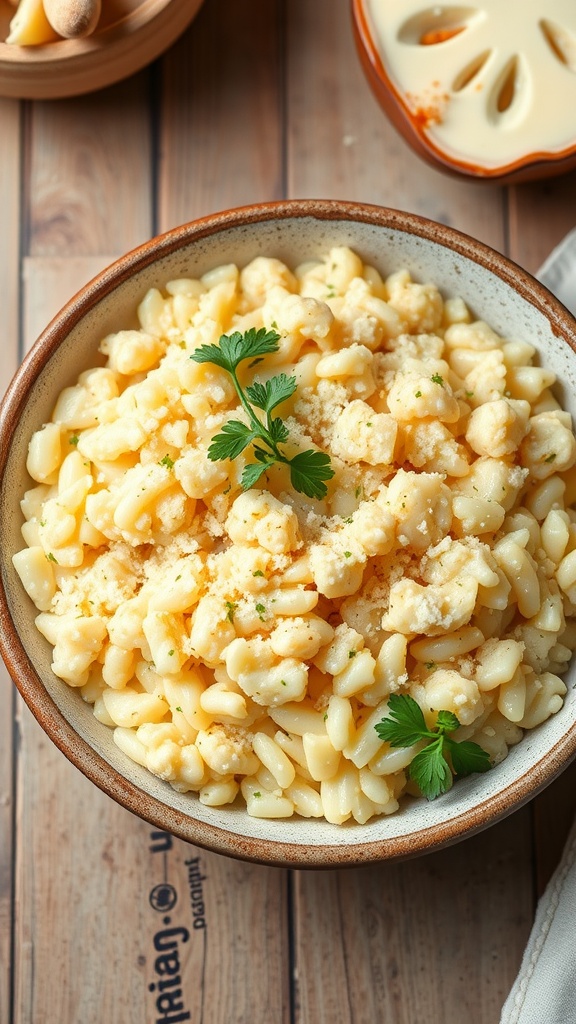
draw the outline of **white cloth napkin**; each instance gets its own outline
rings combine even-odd
[[[518,975],[503,1008],[500,1024],[576,1024],[576,822],[568,838],[560,863],[538,905],[534,924]],[[537,276],[576,316],[576,228],[553,251],[538,272]]]

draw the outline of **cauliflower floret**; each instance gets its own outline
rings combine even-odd
[[[405,328],[406,322],[399,312],[381,298],[371,293],[369,283],[358,277],[352,280],[343,301],[336,311],[341,344],[345,346],[357,343],[367,346],[370,350],[375,351],[383,341],[397,337]]]
[[[528,470],[508,463],[501,459],[483,457],[474,461],[467,476],[459,480],[452,485],[453,492],[472,497],[481,497],[485,500],[497,502],[508,512],[514,505],[528,475]]]
[[[539,480],[543,480],[555,473],[561,472],[573,466],[576,461],[576,440],[572,432],[570,414],[560,411],[549,411],[531,417],[527,434],[522,443],[520,449],[522,464],[528,468],[532,477]]]
[[[530,412],[529,403],[523,400],[498,399],[498,400],[485,403],[471,412],[466,431],[466,439],[476,454],[499,458],[511,454],[517,450],[528,429],[528,419]]]
[[[465,349],[480,351],[498,349],[502,346],[502,340],[499,335],[495,333],[491,327],[483,321],[476,321],[472,323],[456,323],[451,325],[446,329],[444,337],[445,343],[448,348]]]
[[[431,636],[454,630],[469,622],[474,610],[478,588],[478,583],[474,578],[466,577],[452,580],[444,584],[424,586],[410,579],[403,579],[393,584],[390,590],[390,601],[388,610],[383,616],[382,625],[385,630],[407,634],[422,634]]]
[[[98,616],[76,617],[70,614],[60,616],[49,612],[41,612],[35,619],[36,627],[54,648],[53,653],[52,672],[73,686],[82,686],[87,680],[89,667],[98,656],[102,648],[106,634],[106,625],[103,619]]]
[[[282,503],[268,492],[252,489],[236,497],[225,524],[226,530],[232,541],[237,544],[258,544],[270,553],[279,554],[298,549],[302,544],[296,514],[290,506]]]
[[[497,401],[503,396],[506,385],[506,368],[502,351],[498,350],[488,351],[482,358],[478,359],[474,368],[467,373],[464,380],[466,400],[474,407],[490,401]]]
[[[386,497],[386,506],[397,521],[397,534],[399,543],[404,547],[410,547],[419,552],[423,552],[432,544],[438,543],[446,534],[450,528],[452,518],[451,493],[439,474],[415,473],[399,470],[390,483]]]
[[[326,303],[313,298],[289,294],[284,294],[280,300],[275,302],[270,311],[278,325],[278,332],[284,331],[293,336],[296,335],[301,342],[302,338],[311,339],[317,342],[321,348],[326,347],[325,342],[331,330],[334,319],[333,313]],[[268,306],[272,306],[270,295],[263,309],[263,315],[265,319]]]
[[[256,257],[240,271],[240,287],[244,297],[252,307],[257,308],[265,302],[268,291],[275,286],[279,286],[291,293],[297,291],[297,280],[287,266],[278,259],[263,257]]]
[[[214,666],[218,664],[222,652],[237,635],[231,620],[233,605],[223,597],[207,594],[201,598],[192,616],[189,643],[189,651],[194,657],[202,659],[208,666]]]
[[[398,427],[396,421],[391,415],[384,413],[377,413],[365,402],[359,399],[352,402],[342,410],[336,421],[331,447],[334,453],[345,461],[353,463],[366,462],[371,465],[389,465],[393,462],[395,445]]]
[[[449,429],[438,421],[423,420],[418,422],[402,423],[399,428],[402,453],[405,461],[418,468],[423,468],[429,472],[442,473],[455,477],[465,477],[469,472],[467,450],[455,440]]]
[[[282,620],[270,634],[270,644],[275,654],[282,658],[292,657],[301,660],[308,660],[314,658],[320,649],[334,638],[334,628],[327,622],[315,615],[297,617],[290,617]]]
[[[453,423],[457,422],[461,415],[460,406],[449,385],[441,374],[436,372],[423,376],[408,372],[397,377],[390,389],[387,400],[391,415],[400,421],[405,421],[432,417],[442,422]]]
[[[311,544],[309,552],[309,564],[313,580],[319,593],[329,598],[341,597],[355,593],[361,585],[365,560],[363,553],[347,552],[340,547],[336,548],[333,543],[325,542]]]
[[[294,657],[278,659],[270,640],[256,637],[249,640],[238,638],[232,641],[223,653],[228,674],[255,703],[264,706],[276,706],[292,701],[299,701],[305,696],[308,676],[308,666]]]
[[[477,685],[474,681],[463,676],[457,671],[438,668],[428,677],[424,684],[424,696],[427,706],[436,711],[444,710],[452,712],[458,719],[461,725],[469,725],[483,712],[483,705],[481,695]]]
[[[431,584],[440,585],[461,577],[471,577],[484,587],[497,586],[499,581],[496,563],[488,545],[473,537],[456,540],[446,537],[437,545],[429,549],[420,565],[420,572],[422,579]]]
[[[160,339],[143,331],[129,330],[125,330],[106,336],[100,344],[100,351],[107,355],[111,369],[123,375],[129,375],[147,371],[156,364],[165,350],[165,343]]]
[[[389,304],[400,313],[407,323],[408,327],[423,332],[435,331],[441,325],[443,313],[443,302],[440,293],[433,283],[420,284],[412,281],[408,270],[401,270],[386,278],[386,286],[389,296]]]
[[[207,729],[200,731],[196,738],[196,746],[203,760],[210,769],[220,775],[226,776],[232,774],[251,775],[259,769],[259,761],[253,751],[252,744],[252,735],[249,730],[241,726],[215,723]]]
[[[174,464],[174,475],[187,495],[196,499],[204,499],[208,494],[227,480],[228,472],[224,464],[211,461],[207,456],[207,450],[200,448],[188,448]]]

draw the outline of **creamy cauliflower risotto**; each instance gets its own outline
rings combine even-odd
[[[24,547],[13,563],[38,612],[36,626],[53,648],[53,672],[87,700],[125,754],[181,792],[193,792],[208,806],[228,805],[241,793],[249,814],[261,817],[322,816],[335,824],[393,812],[403,794],[419,792],[405,770],[420,747],[393,748],[375,732],[392,693],[408,694],[419,704],[430,727],[441,709],[458,716],[458,739],[475,740],[497,764],[524,733],[561,709],[566,688],[561,678],[575,644],[576,581],[575,442],[570,419],[550,392],[555,375],[535,364],[530,338],[501,338],[457,297],[443,298],[434,283],[415,283],[403,268],[385,278],[346,247],[333,248],[324,259],[291,270],[276,259],[259,257],[243,268],[221,265],[198,280],[177,279],[144,295],[138,310],[140,329],[120,329],[99,344],[106,363],[88,370],[58,396],[51,420],[31,438],[27,467],[34,484],[22,499]],[[284,424],[285,452],[325,452],[333,471],[325,498],[311,498],[291,485],[288,464],[265,466],[254,488],[242,489],[241,474],[256,455],[252,444],[231,460],[213,461],[207,454],[214,437],[230,420],[251,425],[230,375],[219,366],[192,358],[202,345],[218,345],[222,335],[264,328],[279,334],[277,350],[238,369],[244,387],[282,373],[297,380],[296,390],[275,411]]]

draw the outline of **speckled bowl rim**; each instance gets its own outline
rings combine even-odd
[[[561,152],[535,151],[508,163],[491,168],[484,168],[464,158],[452,157],[431,139],[412,117],[404,98],[388,73],[385,62],[375,41],[367,8],[367,0],[350,0],[354,37],[361,64],[372,91],[388,118],[405,140],[420,157],[436,169],[463,180],[502,185],[542,179],[567,173],[576,166],[576,141],[567,145]]]
[[[194,818],[162,803],[120,774],[77,733],[48,694],[26,652],[10,613],[4,578],[0,582],[0,653],[27,706],[51,740],[88,779],[128,810],[157,827],[191,843],[214,852],[263,864],[304,868],[330,868],[361,865],[391,859],[403,859],[451,845],[492,825],[536,796],[564,770],[576,755],[576,721],[569,725],[559,740],[521,776],[488,799],[445,822],[404,835],[354,844],[324,844],[318,847],[244,836]],[[81,289],[47,326],[15,374],[0,407],[0,487],[3,479],[12,439],[33,383],[63,340],[84,315],[134,273],[193,242],[233,228],[258,222],[300,218],[336,221],[356,221],[407,233],[444,246],[497,275],[547,318],[553,332],[576,352],[576,324],[570,313],[547,289],[519,266],[486,245],[457,230],[411,213],[371,205],[334,200],[302,199],[265,203],[224,211],[175,228],[143,244],[116,261]]]

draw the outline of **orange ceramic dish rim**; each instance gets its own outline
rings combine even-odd
[[[556,778],[576,754],[576,721],[571,724],[550,748],[513,782],[450,820],[409,833],[357,843],[313,845],[275,841],[274,822],[270,822],[270,839],[238,834],[226,826],[226,812],[220,813],[217,825],[194,819],[194,804],[189,815],[162,802],[123,776],[82,738],[53,701],[28,655],[13,620],[7,578],[0,579],[0,652],[22,697],[45,732],[73,764],[97,786],[124,807],[155,826],[196,845],[218,853],[269,865],[313,868],[351,866],[391,859],[402,859],[447,846],[486,828],[527,802]],[[331,200],[286,200],[224,211],[174,229],[143,244],[111,265],[79,291],[45,329],[15,375],[0,407],[0,485],[3,489],[12,440],[36,379],[66,337],[85,315],[132,275],[186,246],[227,230],[257,223],[291,221],[306,218],[318,221],[362,223],[390,229],[443,245],[500,278],[546,318],[554,335],[576,352],[576,324],[568,312],[543,286],[510,260],[465,234],[413,214],[370,205]]]
[[[490,182],[500,184],[533,180],[567,172],[576,165],[576,141],[557,153],[535,151],[515,161],[492,168],[483,168],[472,162],[450,156],[426,135],[424,128],[419,125],[410,111],[404,97],[388,74],[380,52],[375,42],[366,8],[366,0],[351,0],[355,42],[365,74],[375,96],[395,127],[423,160],[455,176],[479,182]]]

